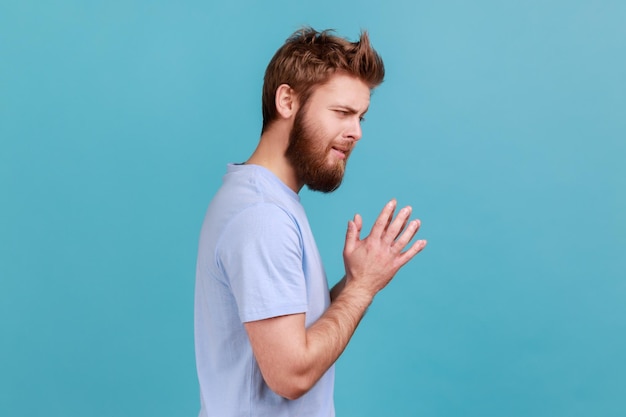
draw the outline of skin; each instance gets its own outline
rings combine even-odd
[[[383,209],[367,237],[361,239],[362,219],[358,213],[348,224],[343,254],[346,275],[331,291],[331,305],[323,315],[307,329],[305,325],[305,313],[295,314],[244,323],[254,354],[266,383],[274,392],[288,399],[296,399],[306,393],[334,363],[344,350],[375,295],[384,288],[401,268],[426,246],[425,239],[409,244],[419,229],[420,220],[410,220],[411,207],[403,207],[394,218],[397,203],[392,199]],[[344,74],[334,74],[327,83],[315,89],[307,104],[307,123],[315,127],[321,149],[326,149],[328,166],[344,164],[351,150],[362,136],[361,121],[369,106],[371,89],[357,78]],[[275,102],[280,116],[263,134],[257,148],[247,163],[265,166],[297,193],[305,185],[285,156],[291,130],[299,105],[296,93],[285,83],[277,89]]]

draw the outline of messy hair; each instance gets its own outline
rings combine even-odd
[[[263,131],[278,117],[275,102],[275,94],[280,85],[287,84],[295,91],[302,106],[308,100],[315,86],[326,83],[335,72],[344,72],[361,80],[372,89],[381,84],[384,78],[384,66],[381,56],[371,47],[367,32],[363,31],[358,42],[351,42],[343,38],[332,35],[332,30],[326,30],[319,32],[308,26],[297,31],[287,39],[285,43],[274,55],[267,68],[265,73],[262,97]]]

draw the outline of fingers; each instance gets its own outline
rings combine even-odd
[[[386,232],[383,237],[383,241],[388,244],[392,244],[398,237],[407,224],[412,211],[412,207],[408,206],[400,210],[397,215],[395,219],[390,224]]]
[[[397,261],[398,263],[397,268],[401,267],[411,260],[414,256],[421,252],[427,244],[427,240],[417,240],[408,250],[401,254]]]
[[[392,246],[397,252],[401,252],[405,247],[413,238],[419,229],[421,222],[417,219],[410,222],[406,228],[393,243]]]
[[[398,238],[400,235],[400,234],[406,227],[410,217],[410,214],[409,214],[404,221],[398,232],[394,238],[394,240]]]
[[[425,240],[416,241],[406,252],[401,253],[409,243],[415,236],[421,224],[420,220],[409,221],[412,211],[412,207],[408,206],[401,209],[394,219],[394,214],[397,204],[397,200],[393,199],[386,204],[376,220],[367,239],[379,239],[385,244],[391,246],[394,252],[399,255],[403,259],[402,264],[406,263],[414,256],[421,251],[426,244]],[[346,250],[352,250],[360,240],[360,232],[362,228],[362,220],[361,216],[357,214],[351,222],[350,220],[346,240]]]
[[[369,235],[375,238],[380,238],[390,224],[392,220],[393,216],[397,203],[395,199],[393,199],[387,203],[376,220]]]

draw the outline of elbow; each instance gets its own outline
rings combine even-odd
[[[303,396],[309,390],[303,390],[289,387],[283,390],[273,390],[276,394],[280,396],[289,400],[296,400]]]
[[[265,380],[270,389],[276,394],[289,400],[296,400],[304,395],[314,386],[315,382],[305,376],[293,375],[287,377],[268,379]]]

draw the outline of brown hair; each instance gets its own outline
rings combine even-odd
[[[331,29],[319,32],[308,26],[297,31],[288,38],[283,46],[277,51],[268,65],[265,73],[262,97],[263,131],[277,118],[277,112],[275,104],[275,97],[276,91],[280,85],[287,84],[297,93],[301,105],[305,104],[313,90],[314,86],[325,83],[337,71],[345,72],[362,80],[372,89],[381,84],[384,78],[384,66],[381,56],[371,47],[367,32],[362,31],[359,41],[351,42],[343,38],[332,35]]]

